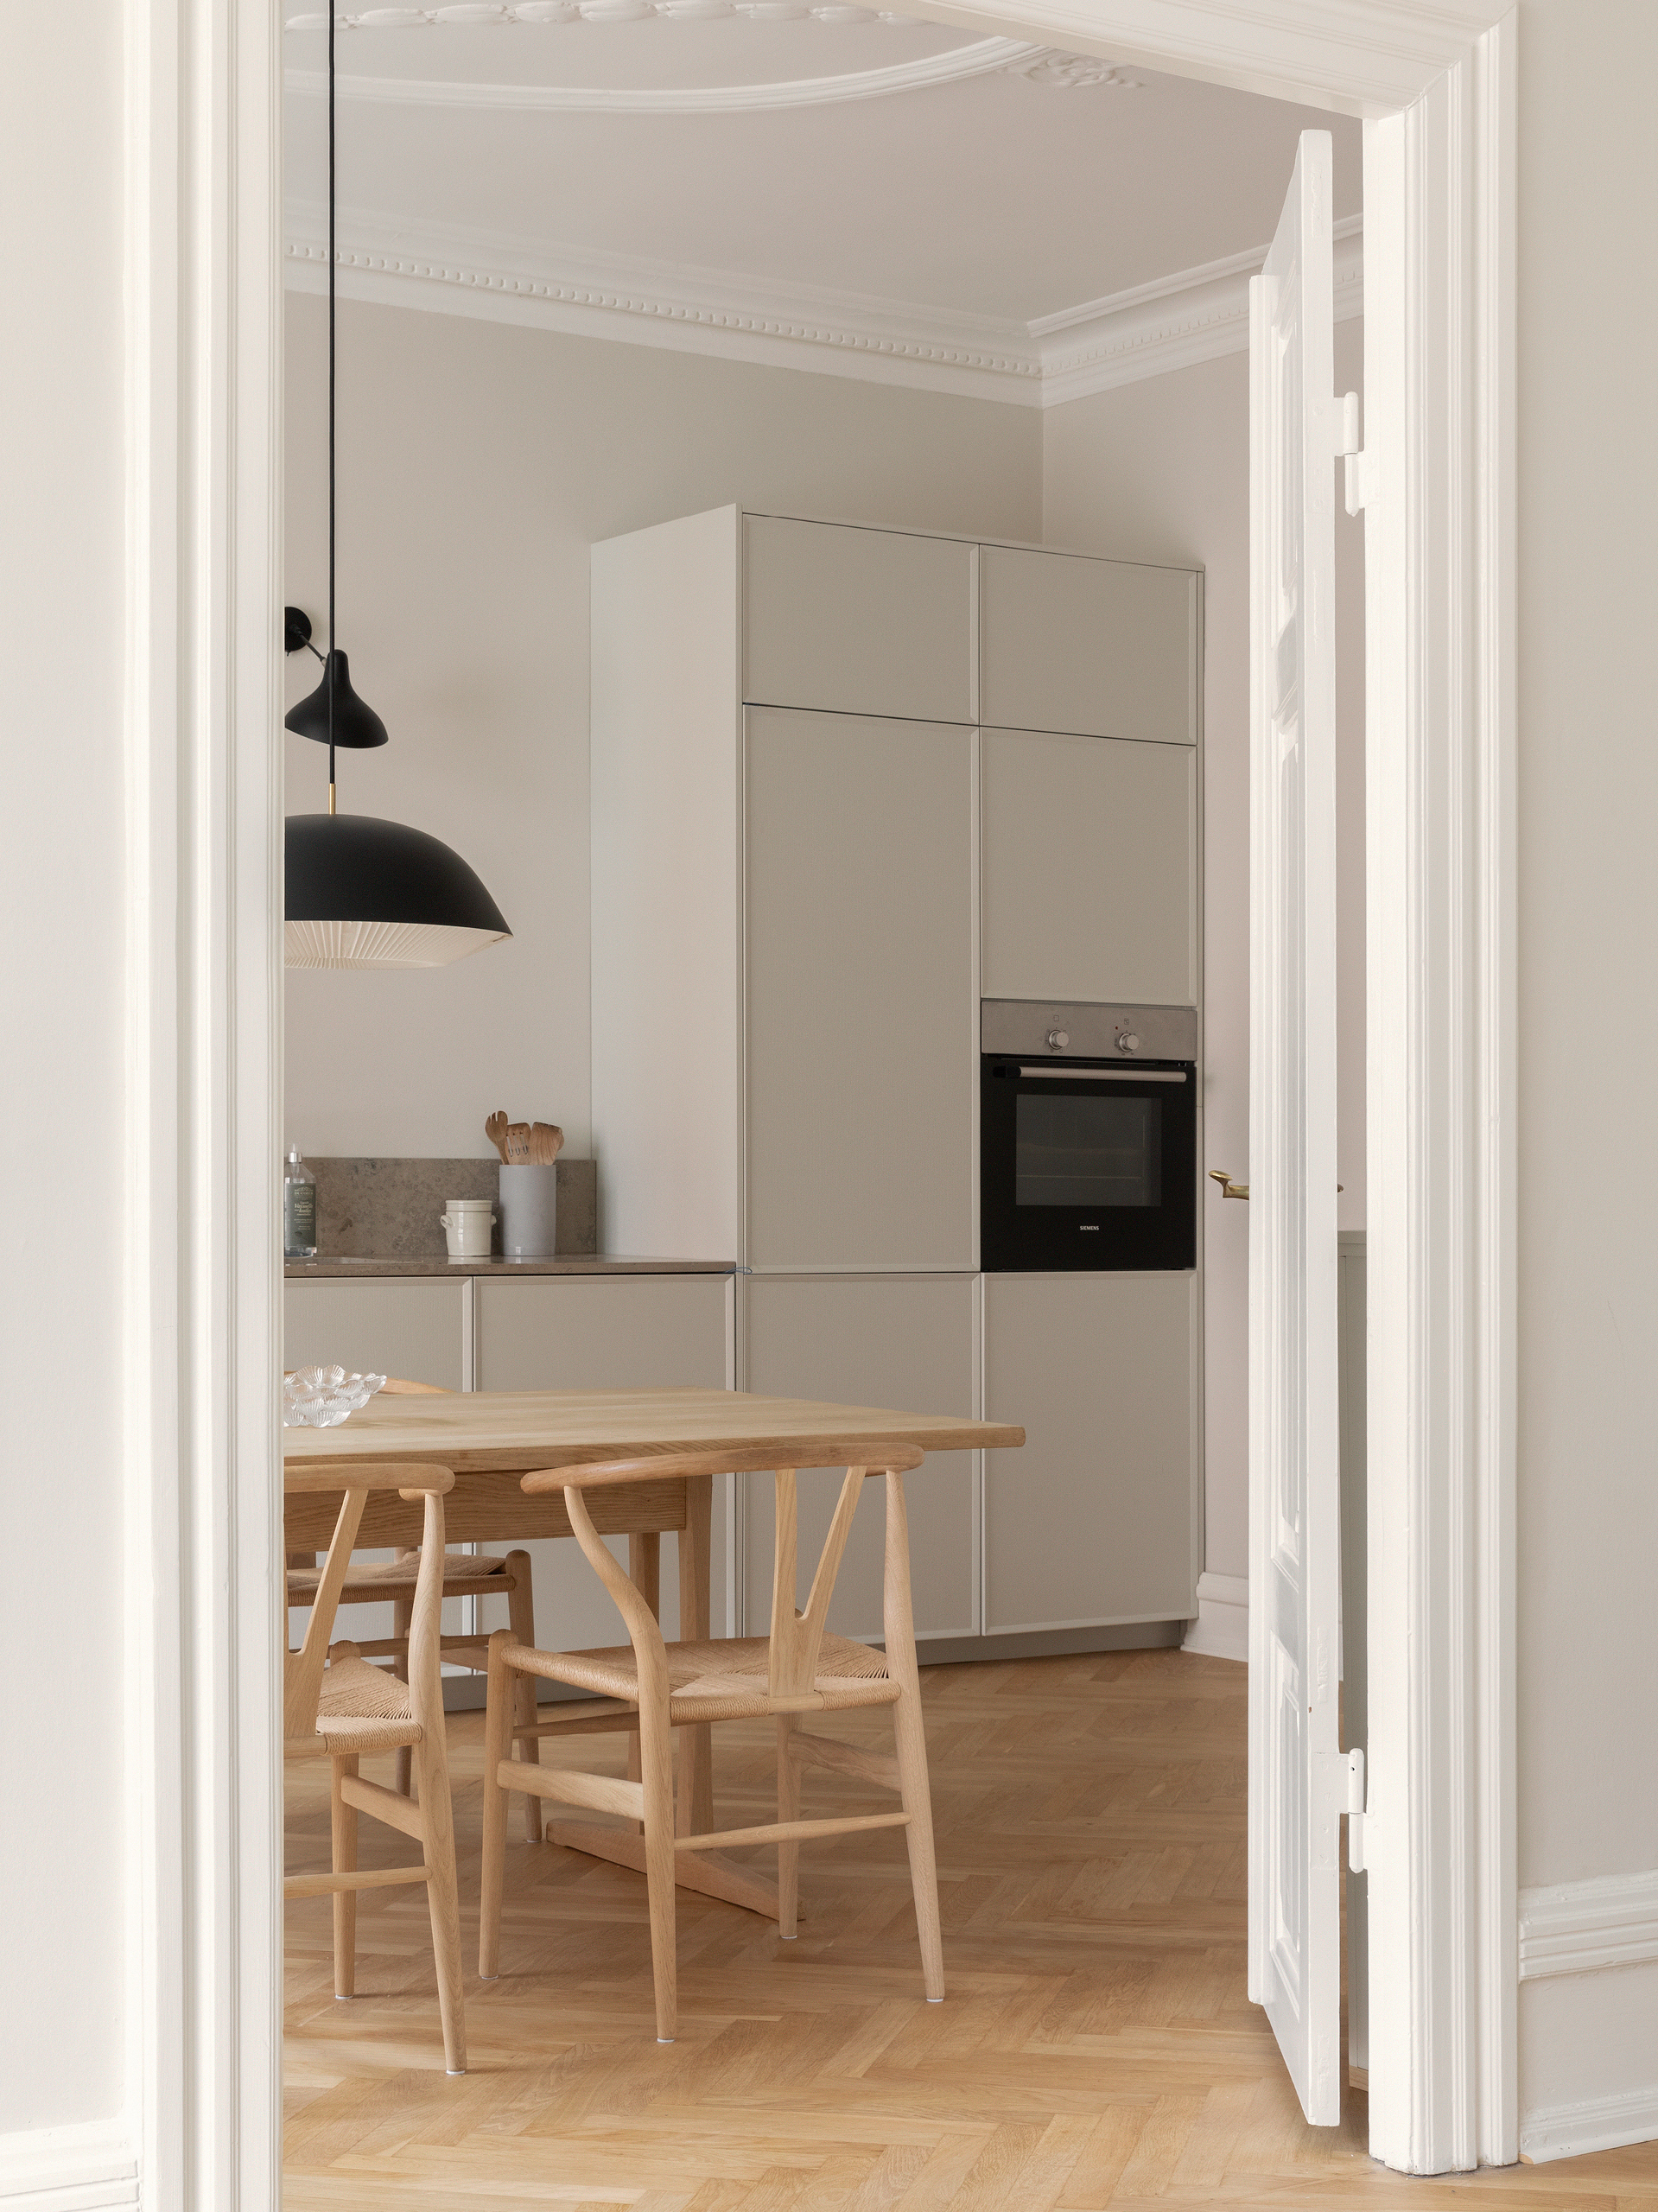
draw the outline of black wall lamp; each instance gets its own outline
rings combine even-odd
[[[287,817],[285,826],[285,963],[290,967],[345,969],[415,968],[447,964],[511,935],[507,924],[478,874],[450,847],[427,833],[377,817],[337,813],[336,750],[375,748],[388,742],[386,726],[351,686],[347,656],[335,646],[336,487],[335,16],[328,18],[328,652],[326,657],[314,645],[309,616],[295,607],[284,609],[285,651],[309,651],[323,664],[321,683],[285,715],[285,728],[328,747],[328,811]]]

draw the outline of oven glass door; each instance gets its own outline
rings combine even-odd
[[[1195,1266],[1196,1071],[1191,1065],[1037,1064],[993,1055],[984,1060],[981,1109],[981,1254],[986,1270],[1182,1269]]]

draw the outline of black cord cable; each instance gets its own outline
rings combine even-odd
[[[335,53],[337,0],[329,0],[327,58],[328,94],[328,607],[329,649],[324,664],[327,677],[329,813],[335,812],[334,694],[337,666],[335,606],[336,458],[335,450],[336,318],[336,235]]]

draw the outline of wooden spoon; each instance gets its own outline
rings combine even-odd
[[[530,1135],[530,1160],[533,1164],[552,1165],[564,1145],[563,1131],[558,1126],[537,1122],[533,1125]]]
[[[505,1135],[505,1157],[509,1164],[529,1164],[530,1160],[530,1124],[510,1123]]]
[[[507,1114],[503,1110],[498,1109],[488,1116],[485,1124],[486,1135],[496,1148],[503,1163],[507,1164],[509,1160],[505,1140],[509,1126]]]

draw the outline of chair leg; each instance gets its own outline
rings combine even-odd
[[[677,1952],[675,1802],[672,1765],[672,1739],[666,1696],[646,1691],[639,1701],[639,1732],[644,1800],[644,1827],[657,2037],[658,2042],[673,2042],[677,2033]]]
[[[467,2060],[458,1891],[451,1801],[444,1733],[441,1726],[428,1729],[416,1751],[423,1851],[447,2070],[454,2075],[467,2071]]]
[[[336,1874],[357,1871],[359,1814],[341,1796],[343,1777],[358,1775],[359,1761],[356,1757],[335,1758],[331,1763],[332,1869]],[[335,1997],[341,2001],[353,1998],[357,1894],[355,1891],[336,1891],[333,1901]]]
[[[412,1599],[393,1600],[393,1634],[401,1643],[401,1650],[392,1659],[392,1671],[397,1679],[408,1682],[408,1644],[413,1613]],[[393,1786],[398,1794],[406,1797],[410,1795],[412,1777],[412,1748],[404,1745],[396,1750]],[[399,1557],[411,1555],[406,1549],[399,1553]]]
[[[510,1631],[516,1642],[533,1650],[535,1641],[531,1560],[526,1551],[516,1550],[507,1554],[506,1566],[511,1586],[508,1595]],[[536,1677],[524,1672],[516,1675],[516,1715],[518,1726],[532,1726],[537,1719]],[[524,1799],[527,1835],[531,1843],[543,1840],[543,1810],[541,1799],[532,1792],[525,1792]],[[539,1764],[539,1740],[530,1737],[516,1746],[516,1755],[532,1764]]]
[[[791,1753],[790,1740],[795,1724],[794,1715],[778,1715],[777,1721],[777,1781],[778,1817],[780,1824],[799,1819],[801,1796],[801,1770]],[[778,1934],[783,1940],[792,1940],[797,1936],[798,1843],[781,1842],[778,1846]]]
[[[942,2001],[944,1993],[941,1931],[926,1749],[913,1633],[906,1516],[901,1471],[886,1472],[887,1526],[884,1583],[884,1624],[887,1672],[901,1691],[893,1710],[903,1808],[911,1818],[905,1829],[926,1997],[930,2002]]]
[[[498,1977],[508,1792],[499,1781],[499,1766],[511,1754],[511,1725],[518,1685],[501,1653],[511,1633],[497,1631],[491,1637],[489,1647],[484,1755],[482,1847],[479,1936],[479,1972],[481,1979],[492,1980]]]

